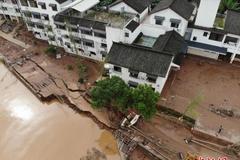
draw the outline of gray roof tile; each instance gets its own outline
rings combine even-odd
[[[152,11],[151,14],[161,11],[165,9],[170,8],[177,13],[187,20],[189,20],[193,12],[194,8],[194,7],[191,3],[186,0],[161,0]]]
[[[124,67],[133,70],[145,73],[162,77],[165,77],[167,73],[173,58],[173,56],[172,55],[156,51],[142,47],[131,45],[124,44],[120,43],[113,43],[112,47],[109,53],[107,58],[107,62],[115,65]]]

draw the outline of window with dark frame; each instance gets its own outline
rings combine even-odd
[[[93,49],[94,45],[94,42],[83,41],[83,45],[90,47],[92,47]]]
[[[125,32],[125,37],[129,37],[129,33]]]
[[[157,76],[147,74],[147,80],[152,83],[156,83],[157,79]]]
[[[57,11],[57,5],[55,4],[49,4],[49,5],[52,9],[53,11]]]
[[[21,5],[24,6],[29,6],[27,0],[20,0]]]
[[[208,32],[204,32],[203,35],[205,37],[209,36],[208,35]]]
[[[171,27],[176,28],[180,27],[179,26],[179,23],[175,22],[171,22]]]
[[[195,35],[193,38],[193,41],[196,41],[197,39],[197,37]]]
[[[32,13],[33,17],[33,18],[37,19],[41,19],[41,17],[40,13]]]
[[[34,0],[29,0],[29,2],[30,6],[34,8],[38,8],[37,2]]]
[[[103,48],[107,48],[107,44],[103,43],[101,43],[101,47]]]
[[[163,23],[163,20],[157,19],[155,20],[155,24],[160,25],[164,24]]]
[[[130,72],[129,76],[134,78],[138,78],[139,72],[135,71],[129,70],[129,74]]]
[[[42,3],[41,6],[42,9],[46,9],[46,4],[44,3]]]
[[[114,68],[114,71],[119,72],[123,71],[122,70],[121,67],[117,66],[114,66],[113,70]]]
[[[94,32],[94,36],[102,38],[106,38],[106,34],[102,33]]]
[[[209,37],[210,40],[212,40],[220,42],[223,40],[224,36],[224,34],[215,33],[211,33]]]

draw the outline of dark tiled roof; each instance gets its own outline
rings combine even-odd
[[[133,70],[146,73],[149,74],[158,76],[165,77],[172,61],[172,55],[166,54],[142,47],[141,47],[130,45],[119,43],[113,43],[112,47],[109,53],[107,58],[107,62],[116,65],[124,67]]]
[[[57,3],[61,4],[67,1],[68,0],[56,0],[56,2],[59,2]]]
[[[164,34],[165,35],[160,35],[156,41],[153,46],[153,49],[159,51],[163,52],[167,52],[175,56],[180,53],[184,53],[185,52],[187,48],[187,44],[181,35],[177,32],[173,30],[174,31],[169,31]]]
[[[212,51],[215,52],[221,53],[225,55],[226,55],[227,51],[227,48],[220,47],[207,44],[200,43],[198,42],[188,41],[188,45],[192,47],[199,48],[206,50]]]
[[[135,30],[140,24],[133,20],[125,27],[128,29],[132,32],[136,31]]]
[[[147,7],[151,5],[152,1],[153,0],[117,0],[117,1],[111,4],[110,6],[113,6],[121,2],[124,2],[139,13],[142,13]]]
[[[161,0],[157,5],[152,11],[151,14],[161,11],[165,9],[170,8],[177,13],[187,20],[189,20],[193,12],[194,8],[194,7],[191,3],[186,0]]]
[[[151,1],[152,0],[123,0],[123,1],[139,13],[142,13],[149,5],[150,7]]]
[[[226,18],[224,30],[228,33],[239,35],[240,35],[240,12],[235,11],[231,10],[230,10],[228,11],[227,12],[227,16]]]

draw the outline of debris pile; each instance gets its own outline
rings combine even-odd
[[[240,141],[239,143],[228,146],[225,150],[226,153],[239,157],[240,157]]]
[[[233,109],[219,108],[214,108],[214,107],[209,110],[214,113],[223,117],[235,117],[234,110]]]

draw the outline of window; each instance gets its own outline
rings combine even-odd
[[[90,54],[91,55],[96,55],[96,53],[91,51]]]
[[[58,29],[66,30],[66,29],[65,25],[56,25]]]
[[[30,12],[26,12],[24,13],[25,17],[32,17],[32,13]]]
[[[27,25],[30,27],[35,27],[34,23],[31,22],[27,22]]]
[[[212,40],[221,42],[223,40],[224,36],[223,34],[213,33],[211,33],[209,39]]]
[[[232,37],[227,36],[224,42],[225,43],[232,45],[235,45],[235,47],[238,42],[238,38]]]
[[[75,43],[81,44],[81,39],[77,37],[74,37],[70,40]]]
[[[195,35],[193,38],[193,41],[196,41],[197,39],[197,37]]]
[[[209,36],[208,35],[208,32],[204,32],[203,35],[205,37]]]
[[[156,16],[154,17],[155,19],[155,24],[160,25],[162,25],[164,20],[165,20],[165,17],[160,16]]]
[[[47,15],[42,15],[44,19],[45,20],[49,20],[49,16]]]
[[[107,44],[103,43],[101,43],[101,47],[103,48],[107,48]]]
[[[93,42],[87,41],[83,41],[83,45],[90,47],[94,47],[94,42],[92,41]]]
[[[17,4],[17,0],[11,0],[12,4]]]
[[[20,9],[16,9],[14,10],[18,13],[20,13]]]
[[[114,71],[119,72],[121,72],[121,67],[115,66],[114,65],[114,69],[113,67]]]
[[[171,27],[176,28],[178,28],[180,23],[181,23],[181,20],[172,18],[170,19],[171,25]]]
[[[157,76],[147,74],[147,80],[152,83],[156,83],[157,77]]]
[[[129,37],[129,33],[126,32],[125,35],[125,37]]]
[[[38,8],[37,3],[35,0],[30,0],[29,3],[31,7]]]
[[[40,13],[34,13],[36,12],[32,13],[33,17],[33,18],[37,19],[41,19]]]
[[[164,24],[163,23],[163,20],[160,20],[156,19],[155,24],[160,25]]]
[[[176,28],[178,28],[179,27],[179,23],[173,22],[171,22],[171,27]]]
[[[90,30],[81,30],[82,35],[83,34],[92,35],[92,31]]]
[[[2,7],[3,12],[4,11],[7,11],[7,7]]]
[[[39,5],[40,5],[42,9],[46,9],[46,4],[43,2],[39,3]]]
[[[70,27],[70,30],[73,32],[78,32],[78,29],[76,28]]]
[[[24,6],[28,6],[28,4],[27,0],[20,0],[21,5]]]
[[[130,77],[137,78],[138,78],[138,76],[139,72],[131,70],[129,70],[130,75],[129,73]]]
[[[40,29],[44,29],[44,26],[41,24],[36,24],[36,28]]]
[[[106,34],[104,33],[102,33],[94,32],[94,36],[102,38],[106,38]]]
[[[69,39],[69,36],[67,35],[63,36],[67,39]]]
[[[49,40],[51,41],[55,41],[55,37],[53,36],[49,36]]]
[[[53,11],[57,11],[57,5],[55,4],[49,4],[49,5],[52,9]]]

